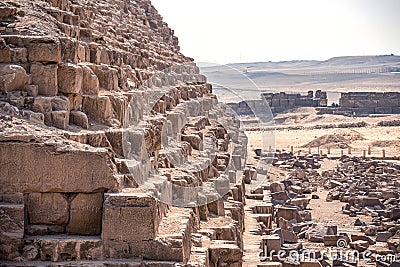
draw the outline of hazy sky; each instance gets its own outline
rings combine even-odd
[[[152,0],[153,4],[179,38],[182,52],[186,55],[194,58],[198,62],[207,62],[223,64],[237,62],[274,61],[301,59],[320,59],[324,60],[334,56],[353,55],[400,54],[400,0],[249,0],[245,1],[231,0]]]

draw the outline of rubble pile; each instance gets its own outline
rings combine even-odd
[[[251,194],[246,195],[250,199],[257,199],[252,205],[252,215],[258,223],[258,227],[251,232],[255,235],[263,235],[260,244],[260,262],[257,266],[397,266],[396,259],[400,254],[399,241],[400,236],[398,175],[400,167],[397,163],[381,161],[367,160],[363,158],[352,158],[344,156],[340,160],[336,170],[323,171],[321,176],[317,171],[321,157],[317,155],[309,155],[295,156],[291,153],[281,152],[276,155],[274,166],[281,174],[282,180],[268,182],[253,192],[257,197]],[[320,198],[316,192],[323,186],[330,191],[326,201],[339,200],[346,203],[343,209],[343,213],[353,217],[367,215],[371,217],[371,221],[363,221],[359,218],[354,218],[354,227],[344,228],[339,228],[337,224],[321,224],[313,222],[311,215],[313,211],[307,208],[311,200]],[[353,257],[343,256],[355,252],[360,254]],[[259,179],[260,174],[255,174],[251,181]],[[286,177],[282,176],[282,169],[287,171]],[[328,251],[334,256],[322,254]]]

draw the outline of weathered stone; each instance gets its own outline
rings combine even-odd
[[[99,81],[96,75],[92,70],[90,67],[84,65],[82,66],[83,72],[83,82],[82,86],[83,94],[94,95],[98,95],[99,91]]]
[[[298,238],[296,234],[292,231],[287,231],[289,230],[282,229],[283,241],[286,243],[296,243],[298,242]]]
[[[58,91],[57,72],[58,66],[54,64],[45,65],[38,63],[33,63],[30,69],[31,79],[32,83],[38,86],[38,91],[40,95],[54,96],[57,95]]]
[[[202,143],[202,139],[197,135],[195,134],[191,134],[193,135],[182,135],[181,140],[184,141],[188,142],[194,149],[199,150]]]
[[[351,237],[351,241],[358,241],[360,240],[369,242],[370,245],[374,245],[376,243],[373,239],[369,237],[364,235],[360,235],[352,234]]]
[[[57,39],[39,38],[35,38],[30,41],[28,45],[28,55],[29,61],[34,62],[41,62],[50,63],[48,62],[57,63],[61,63],[61,47],[59,42]]]
[[[280,207],[277,209],[276,218],[279,220],[281,217],[289,221],[294,220],[297,222],[303,222],[303,220],[300,215],[297,209],[298,208],[284,207]]]
[[[56,192],[62,190],[65,192],[89,192],[109,190],[115,190],[121,186],[114,176],[115,167],[111,161],[107,152],[101,149],[92,149],[85,151],[63,148],[63,153],[57,152],[59,148],[53,145],[45,145],[30,143],[6,142],[8,143],[0,143],[0,163],[2,167],[2,172],[0,172],[0,180],[4,183],[0,189],[0,193],[25,192]],[[37,164],[38,157],[47,164]],[[15,172],[15,166],[18,166],[18,172]],[[96,166],[96,168],[89,168],[86,166]]]
[[[279,182],[274,182],[270,184],[270,189],[271,193],[274,193],[281,192],[285,191],[285,185],[283,183]]]
[[[111,91],[119,89],[118,88],[118,73],[116,69],[108,67],[104,65],[90,65],[90,67],[98,78],[99,83],[100,87],[106,90],[111,90]]]
[[[102,228],[102,237],[105,243],[112,240],[124,241],[128,242],[133,241],[137,241],[152,240],[156,238],[157,230],[160,222],[162,218],[159,212],[159,204],[155,199],[148,195],[141,193],[134,193],[132,194],[105,194],[103,223]]]
[[[79,94],[82,92],[82,88],[83,72],[81,67],[71,64],[70,65],[69,63],[60,65],[59,64],[57,80],[58,78],[58,90],[63,93],[72,94]]]
[[[281,238],[277,235],[271,235],[264,238],[263,237],[262,247],[263,251],[267,253],[268,256],[278,253],[281,249],[282,242]]]
[[[25,86],[28,81],[28,77],[26,73],[25,69],[18,65],[0,64],[0,92],[7,92],[19,90],[24,90]]]
[[[56,127],[60,129],[67,129],[67,128],[69,124],[69,111],[55,111],[51,112],[51,124],[49,125]]]
[[[65,197],[61,194],[57,193],[31,193],[27,195],[27,210],[30,224],[47,224],[64,225],[68,222],[69,216],[68,202]]]
[[[103,193],[94,193],[92,194],[78,194],[72,201],[70,207],[70,218],[67,227],[67,233],[74,235],[99,235],[101,230],[102,209],[103,203]]]
[[[0,228],[0,260],[12,260],[20,256],[19,252],[22,247],[24,243],[23,239],[24,235],[24,206],[19,204],[12,204],[0,203],[0,217],[1,221]]]
[[[358,240],[359,241],[354,241],[349,244],[351,248],[356,250],[360,252],[365,252],[363,251],[367,250],[370,245],[368,241]]]
[[[344,238],[342,236],[334,235],[326,235],[324,236],[323,237],[323,242],[325,246],[338,246],[338,241]]]
[[[268,229],[272,229],[272,214],[258,214],[257,216],[257,220],[258,222],[262,222],[265,226]]]
[[[112,118],[113,114],[111,102],[108,96],[84,96],[83,101],[83,111],[88,115],[89,119],[103,123],[108,123]]]
[[[390,232],[378,232],[376,237],[376,241],[379,242],[386,242],[392,237],[392,233]]]
[[[52,97],[51,100],[52,107],[52,111],[69,111],[70,109],[70,105],[69,100],[67,97],[61,96],[55,96],[57,97]]]
[[[87,129],[89,128],[89,124],[88,119],[86,114],[80,111],[71,111],[70,113],[69,120],[70,120],[69,122],[78,126],[82,128]]]
[[[38,87],[39,86],[30,84],[28,85],[29,84],[25,85],[24,90],[27,92],[28,96],[36,97],[38,94]]]
[[[215,242],[210,245],[209,249],[210,253],[210,263],[214,266],[225,266],[223,265],[237,267],[242,266],[242,261],[243,253],[240,248],[236,245],[232,244],[228,244],[218,243]]]

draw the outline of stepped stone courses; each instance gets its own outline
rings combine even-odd
[[[0,3],[0,178],[2,185],[0,191],[0,266],[189,266],[241,266],[243,254],[244,204],[245,186],[243,172],[246,156],[247,138],[239,128],[240,124],[226,109],[219,107],[211,87],[192,60],[180,54],[177,38],[148,0],[108,0],[102,1],[80,0],[40,0],[32,1],[10,0]],[[188,199],[202,206],[190,208],[176,208],[162,202],[177,203]],[[122,127],[128,113],[132,124],[148,119],[142,130]],[[144,191],[140,186],[152,181],[153,191]],[[201,193],[187,188],[201,186],[205,188]],[[162,140],[164,132],[175,139]],[[170,72],[157,73],[170,67]],[[157,175],[151,171],[152,167],[158,170]],[[215,158],[208,158],[214,152]]]

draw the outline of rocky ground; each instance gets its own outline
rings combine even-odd
[[[396,127],[378,126],[379,121],[392,121],[396,116],[380,118],[339,118],[307,114],[303,111],[277,115],[276,143],[279,150],[268,173],[267,179],[257,191],[246,197],[259,199],[247,201],[246,215],[253,219],[245,218],[251,229],[247,229],[243,237],[253,241],[245,250],[244,266],[311,266],[396,266],[400,256],[399,239],[399,177],[400,165],[397,160],[390,160],[389,156],[382,158],[382,148],[390,152],[392,157],[397,156],[397,147],[392,145],[398,138]],[[249,161],[256,166],[263,158],[256,149],[262,145],[258,132],[249,131]],[[349,121],[353,123],[365,122],[370,125],[366,127],[355,127],[337,128],[338,121],[342,123]],[[349,253],[357,251],[359,257],[335,259],[335,255]],[[387,140],[385,147],[371,145],[381,139]],[[317,256],[301,258],[309,250],[316,252]],[[283,250],[281,257],[270,250]],[[373,147],[371,155],[368,154],[368,145]],[[317,125],[330,125],[323,130]],[[325,257],[318,257],[322,252],[326,253]],[[252,179],[260,179],[260,173]],[[261,243],[257,251],[255,243]],[[362,148],[367,151],[364,158]],[[348,154],[350,146],[353,154]],[[258,253],[258,261],[253,257]],[[317,153],[319,145],[321,153]],[[344,155],[340,156],[343,149]],[[329,148],[331,153],[327,154]]]

